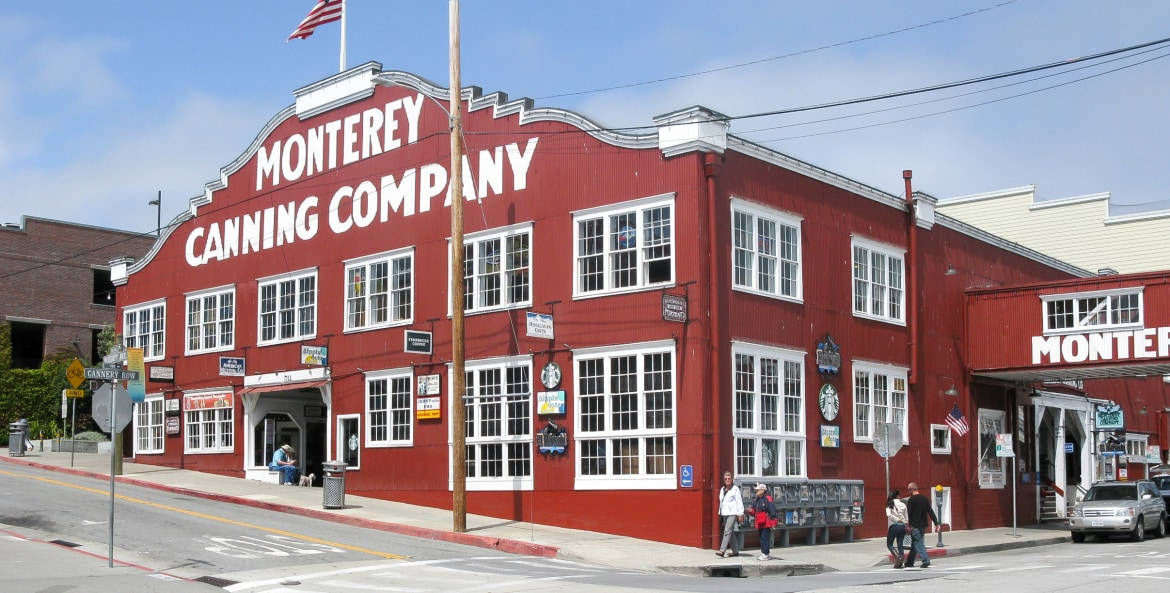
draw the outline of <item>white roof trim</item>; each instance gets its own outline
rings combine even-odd
[[[1106,207],[1111,194],[1107,192],[1101,192],[1101,193],[1089,194],[1058,199],[1037,201],[1033,197],[1033,203],[1029,207],[1030,210],[1037,210],[1085,203],[1099,201],[1106,201]]]
[[[939,199],[938,206],[940,207],[963,203],[998,199],[1017,196],[1029,193],[1035,193],[1035,184],[974,194],[971,194]]]

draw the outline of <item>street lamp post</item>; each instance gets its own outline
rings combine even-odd
[[[156,206],[156,237],[161,235],[161,190],[158,190],[157,199],[148,201],[148,205]]]

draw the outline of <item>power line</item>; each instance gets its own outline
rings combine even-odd
[[[948,22],[996,9],[1013,3],[1018,0],[1007,0],[997,4],[959,14],[880,33],[812,48],[800,50],[780,55],[689,73],[669,76],[640,82],[535,97],[536,100],[540,100],[582,95],[644,86],[710,74],[798,56],[872,40]]]

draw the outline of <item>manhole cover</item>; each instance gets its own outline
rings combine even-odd
[[[237,581],[209,576],[204,576],[194,579],[194,581],[201,582],[214,586],[223,588],[232,585],[237,584]]]

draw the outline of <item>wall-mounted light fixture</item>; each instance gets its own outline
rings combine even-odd
[[[957,272],[956,268],[952,265],[948,264],[946,269],[944,273],[945,275],[950,276],[955,275]]]
[[[944,395],[951,396],[958,396],[959,392],[953,384],[944,391]]]

